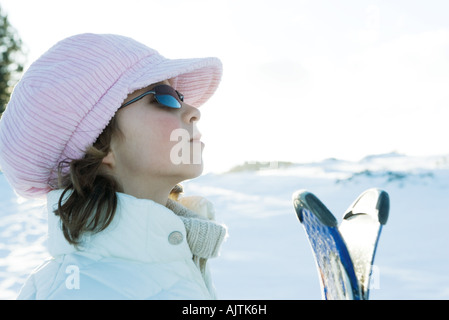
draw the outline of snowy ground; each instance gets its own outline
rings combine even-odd
[[[297,189],[307,189],[317,195],[339,219],[350,203],[364,190],[373,187],[382,188],[389,193],[391,201],[390,217],[381,237],[375,262],[377,273],[370,299],[449,299],[449,235],[447,228],[449,221],[449,155],[430,157],[410,157],[393,154],[367,157],[358,163],[330,159],[319,163],[295,165],[273,169],[274,165],[255,171],[221,174],[208,174],[184,184],[187,195],[204,195],[215,204],[218,220],[228,225],[229,237],[223,246],[221,256],[210,261],[215,284],[220,299],[320,299],[319,282],[312,254],[303,229],[297,219],[292,206],[291,195]],[[45,245],[46,221],[42,202],[26,201],[17,198],[0,173],[0,299],[14,299],[28,273],[47,256]]]

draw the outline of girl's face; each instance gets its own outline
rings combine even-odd
[[[203,171],[202,154],[204,144],[200,141],[201,135],[197,128],[197,123],[200,118],[200,110],[183,102],[181,109],[175,109],[163,106],[157,102],[152,94],[151,94],[119,110],[116,114],[119,133],[113,136],[110,151],[103,161],[108,167],[125,193],[141,198],[150,198],[155,197],[154,192],[169,192],[171,188],[181,181],[199,176]],[[167,80],[134,92],[128,96],[125,102],[130,100],[160,84],[169,84]]]

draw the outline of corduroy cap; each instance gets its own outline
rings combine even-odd
[[[221,79],[222,67],[220,60],[216,58],[178,59],[166,59],[156,51],[128,37],[109,34],[80,34],[65,39],[57,43],[32,64],[14,89],[10,100],[0,122],[0,168],[16,192],[23,197],[32,198],[43,196],[52,189],[52,183],[57,180],[59,162],[68,159],[79,159],[83,157],[87,148],[92,145],[110,121],[128,94],[157,82],[169,79],[173,87],[184,94],[186,103],[198,107],[204,103],[213,95]]]

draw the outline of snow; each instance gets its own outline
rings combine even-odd
[[[219,299],[321,299],[318,277],[312,253],[303,228],[296,218],[291,199],[292,193],[299,189],[306,189],[318,196],[340,221],[343,213],[356,197],[366,189],[377,187],[389,192],[391,203],[390,217],[382,233],[375,261],[375,270],[370,299],[449,299],[449,257],[448,252],[449,236],[447,229],[449,218],[449,155],[413,157],[393,153],[369,156],[357,162],[329,159],[317,163],[284,165],[273,163],[251,170],[232,173],[208,173],[198,178],[184,183],[185,194],[205,196],[214,203],[218,220],[229,227],[229,236],[223,245],[220,257],[210,260],[210,264]],[[29,273],[48,256],[46,249],[46,215],[43,201],[25,200],[16,196],[0,173],[0,299],[14,299]]]

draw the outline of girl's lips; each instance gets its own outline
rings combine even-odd
[[[203,147],[205,145],[204,142],[203,142],[200,140],[191,140],[190,143],[195,144],[201,144]]]
[[[194,136],[190,139],[190,142],[197,141],[201,141],[201,139],[202,135],[200,134],[198,134]]]

